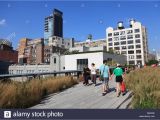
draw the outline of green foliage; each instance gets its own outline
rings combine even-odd
[[[150,66],[150,65],[154,64],[158,64],[158,61],[156,60],[149,60],[146,64]]]

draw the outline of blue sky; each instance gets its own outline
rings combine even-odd
[[[44,2],[46,1],[36,2],[30,1],[26,2],[14,1],[15,2],[10,1],[6,2],[0,0],[0,38],[7,38],[11,40],[14,48],[17,48],[17,45],[20,39],[25,37],[32,38],[39,38],[43,37],[44,27],[44,18],[52,13],[53,9],[56,8],[63,12],[64,26],[64,37],[70,38],[73,37],[77,40],[81,41],[86,39],[88,34],[92,34],[94,39],[105,38],[106,34],[105,32],[106,28],[110,26],[112,27],[116,27],[118,21],[123,21],[127,28],[129,19],[133,18],[140,22],[147,27],[148,32],[148,36],[149,50],[152,51],[153,49],[160,50],[160,1],[156,1],[144,2],[145,1],[138,2],[116,1],[112,2],[106,1],[90,1],[86,2],[78,1],[72,1],[68,2],[64,1],[54,1]]]

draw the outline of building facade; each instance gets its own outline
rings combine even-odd
[[[24,38],[20,40],[20,43],[18,47],[18,55],[19,63],[21,64],[25,63],[30,64],[39,64],[43,63],[44,49],[44,40],[43,38],[35,39],[32,40],[27,38]]]
[[[4,39],[0,39],[0,74],[6,74],[8,73],[8,69],[9,65],[13,64],[17,64],[18,62],[18,51],[14,50],[13,49],[11,42],[8,42],[10,41]]]
[[[123,26],[123,22],[119,22],[118,25],[119,26],[115,29],[111,27],[107,28],[106,31],[107,49],[107,51],[111,51],[116,52],[119,54],[122,54],[127,56],[127,64],[134,65],[140,64],[143,65],[148,61],[148,47],[147,34],[146,27],[141,24],[140,22],[136,22],[135,20],[131,20],[130,23],[130,27],[128,28],[126,28]]]
[[[49,16],[45,18],[44,31],[44,44],[47,45],[48,45],[49,40],[49,36],[50,37],[54,36],[63,37],[63,13],[60,11],[56,9],[54,9],[53,13]]]
[[[109,53],[103,52],[99,52],[93,51],[95,52],[89,52],[74,54],[67,55],[63,55],[59,53],[52,53],[50,56],[50,64],[46,65],[14,65],[9,67],[9,73],[12,74],[20,74],[29,73],[46,72],[64,71],[67,70],[83,70],[84,66],[86,66],[87,65],[90,69],[92,63],[96,63],[95,64],[97,68],[97,69],[103,64],[103,60],[112,60],[117,62],[123,65],[124,64],[126,64],[126,56],[122,55],[111,54]]]

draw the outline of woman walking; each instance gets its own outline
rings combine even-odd
[[[115,74],[116,78],[116,87],[117,97],[119,97],[121,93],[121,86],[123,79],[124,75],[123,77],[123,71],[120,67],[120,64],[117,64],[117,66],[114,70],[112,76],[112,78]]]

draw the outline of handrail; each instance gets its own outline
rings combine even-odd
[[[0,79],[14,77],[21,77],[26,76],[24,77],[29,76],[36,76],[43,75],[56,74],[62,74],[66,73],[64,74],[73,73],[77,73],[77,76],[79,76],[79,74],[83,71],[81,70],[68,70],[66,71],[51,72],[45,72],[35,73],[31,73],[17,74],[6,74],[0,75]]]

